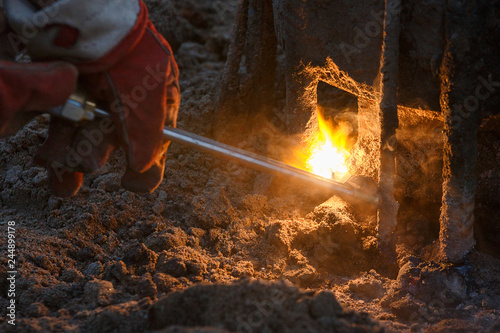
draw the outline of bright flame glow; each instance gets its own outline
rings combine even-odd
[[[345,161],[349,158],[349,153],[346,148],[348,144],[349,130],[347,123],[342,123],[334,127],[333,124],[325,119],[320,109],[318,109],[318,122],[319,132],[313,140],[307,143],[309,145],[303,150],[302,157],[301,168],[320,176],[330,179],[333,178],[340,179],[349,172]]]

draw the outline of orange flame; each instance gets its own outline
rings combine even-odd
[[[331,121],[326,120],[321,110],[322,109],[318,109],[318,125],[319,131],[312,141],[308,142],[306,147],[302,147],[301,153],[297,154],[299,161],[296,160],[293,164],[297,167],[323,177],[330,179],[340,179],[348,173],[347,163],[346,162],[349,157],[349,153],[347,149],[349,136],[349,125],[343,121],[336,126],[334,126]]]

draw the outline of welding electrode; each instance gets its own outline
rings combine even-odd
[[[250,168],[268,173],[277,176],[283,176],[295,179],[329,191],[334,194],[344,198],[350,201],[355,200],[360,200],[372,205],[378,205],[379,201],[378,196],[363,192],[361,188],[356,188],[350,184],[340,182],[322,177],[275,160],[265,157],[206,138],[180,129],[169,127],[165,127],[163,131],[164,138],[169,140],[227,160]],[[76,122],[87,121],[92,120],[96,117],[104,118],[110,116],[109,113],[101,109],[97,108],[95,104],[86,99],[85,95],[80,92],[75,92],[67,101],[64,105],[50,110],[49,113]]]

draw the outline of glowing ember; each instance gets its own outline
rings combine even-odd
[[[303,147],[300,155],[300,162],[295,161],[294,165],[300,168],[326,178],[331,178],[340,179],[347,174],[348,170],[346,163],[349,153],[346,149],[348,141],[348,135],[349,131],[347,123],[341,123],[337,126],[333,126],[333,124],[325,119],[320,109],[318,111],[318,122],[319,132],[312,142],[308,142],[308,147]]]

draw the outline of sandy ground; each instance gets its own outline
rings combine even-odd
[[[120,189],[120,176],[124,168],[124,157],[118,152],[101,171],[86,177],[84,186],[77,196],[64,200],[51,196],[46,187],[47,173],[33,164],[32,157],[46,136],[47,116],[40,116],[13,137],[0,141],[0,279],[0,331],[45,332],[382,332],[500,332],[500,261],[489,254],[498,255],[498,214],[494,207],[498,198],[500,140],[495,126],[487,125],[481,133],[483,161],[480,174],[480,247],[462,267],[445,267],[435,263],[437,233],[435,207],[426,212],[408,197],[431,197],[426,204],[435,200],[435,189],[423,190],[424,194],[407,193],[408,184],[401,185],[400,196],[406,198],[398,232],[400,243],[397,260],[388,264],[377,251],[375,214],[355,209],[340,198],[311,192],[298,185],[235,165],[174,144],[169,150],[164,182],[154,194],[139,195]],[[216,129],[212,125],[219,80],[227,51],[236,1],[150,1],[151,16],[160,31],[172,43],[181,71],[182,102],[178,127],[210,137]],[[267,122],[248,131],[240,142],[234,142],[239,148],[280,156],[279,142],[283,137],[278,127]],[[8,221],[16,221],[16,327],[7,324],[7,237]],[[411,146],[403,145],[405,156],[412,153]],[[409,173],[413,168],[406,157],[405,170]],[[425,158],[433,154],[426,153],[412,158]]]

